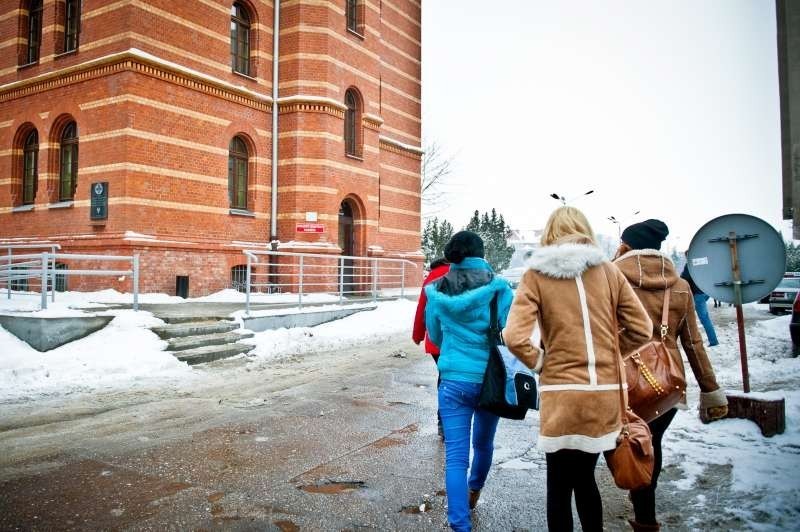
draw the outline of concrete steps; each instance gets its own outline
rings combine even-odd
[[[238,343],[223,345],[213,345],[173,352],[177,359],[192,365],[204,363],[231,357],[248,352],[255,346]]]
[[[213,316],[206,316],[200,317],[194,316],[191,321],[180,321],[176,323],[151,328],[159,337],[167,341],[167,350],[173,353],[176,358],[191,365],[204,363],[235,356],[252,350],[254,346],[242,343],[238,340],[254,337],[253,333],[249,331],[243,332],[234,332],[240,328],[238,323],[225,319],[220,320]]]
[[[195,321],[187,323],[173,324],[150,328],[161,338],[167,340],[176,338],[226,333],[238,329],[240,325],[231,321],[219,321],[205,320],[203,321]]]
[[[228,332],[200,335],[184,336],[168,339],[168,345],[167,350],[172,351],[182,351],[202,347],[235,343],[239,340],[254,337],[253,333],[248,331],[243,333],[233,332]]]

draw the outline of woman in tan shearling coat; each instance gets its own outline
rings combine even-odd
[[[659,250],[662,242],[669,233],[667,225],[659,220],[651,219],[626,227],[621,236],[622,243],[614,263],[624,274],[647,311],[653,323],[653,338],[659,338],[665,289],[669,290],[668,328],[665,343],[678,367],[685,372],[678,344],[679,338],[700,390],[700,417],[705,422],[725,417],[727,413],[727,400],[723,390],[717,384],[714,372],[703,345],[703,339],[698,328],[691,289],[687,281],[680,278],[671,260]],[[649,423],[655,453],[655,466],[651,485],[644,489],[630,492],[636,518],[630,522],[635,532],[654,532],[660,529],[655,510],[655,494],[662,461],[662,437],[677,412],[674,407]],[[622,353],[628,353],[640,346],[621,337],[620,345]],[[685,398],[677,408],[686,409]]]
[[[635,294],[620,271],[606,260],[584,215],[577,209],[565,206],[554,211],[547,223],[542,239],[542,247],[534,253],[517,290],[503,334],[506,345],[517,357],[540,373],[540,428],[538,447],[547,454],[547,517],[549,530],[572,530],[571,500],[573,491],[583,531],[602,530],[602,504],[594,476],[594,470],[600,453],[615,448],[621,425],[619,397],[619,356],[615,341],[614,313],[629,342],[640,345],[650,340],[653,324]],[[531,335],[538,322],[544,350],[532,345]]]

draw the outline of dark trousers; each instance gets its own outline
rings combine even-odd
[[[438,370],[438,360],[440,356],[439,354],[433,354],[429,355],[432,357],[437,368],[437,392],[441,384],[441,376]],[[437,420],[440,434],[443,434],[441,428],[442,426],[441,417],[438,407],[437,409]]]
[[[647,424],[649,425],[652,435],[655,462],[651,485],[646,488],[630,492],[634,508],[635,518],[638,523],[647,524],[656,524],[655,498],[655,494],[658,478],[660,474],[662,465],[662,437],[678,411],[674,408]]]
[[[602,501],[595,479],[594,473],[599,454],[588,453],[576,450],[561,450],[554,453],[546,453],[547,471],[547,514],[548,530],[552,532],[573,531],[573,523],[571,502],[573,491],[580,521],[584,532],[603,531]]]

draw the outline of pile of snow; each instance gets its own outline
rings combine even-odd
[[[175,358],[172,352],[164,351],[166,344],[148,328],[164,324],[146,311],[112,310],[99,313],[116,316],[107,327],[88,336],[44,353],[38,352],[0,327],[0,403],[29,400],[39,397],[82,392],[129,389],[157,385],[184,385],[209,377],[205,372],[194,372],[191,367]],[[379,342],[395,334],[410,333],[416,303],[406,300],[377,303],[377,310],[361,312],[349,317],[311,328],[282,329],[257,333],[254,338],[245,341],[256,346],[250,355],[255,363],[267,363],[270,359],[287,355],[313,353],[341,348],[349,345]],[[45,311],[25,312],[26,315],[52,316],[88,315],[69,308],[70,301],[75,302],[74,298],[65,297]],[[6,305],[3,313],[25,311],[24,299],[17,298],[14,305]],[[286,313],[297,310],[291,309],[257,311],[252,314]],[[302,311],[339,308],[334,304],[321,307],[306,308]]]
[[[244,303],[246,300],[246,294],[233,289],[227,289],[205,296],[185,300],[178,298],[182,302],[188,301],[201,302],[233,302]],[[299,298],[298,294],[289,292],[268,294],[264,293],[251,292],[250,299],[251,303],[297,303]],[[309,303],[326,303],[339,301],[338,295],[319,293],[314,294],[304,294],[302,299],[304,304]]]
[[[360,312],[352,316],[310,328],[298,328],[273,330],[256,333],[254,337],[243,341],[257,346],[248,355],[262,361],[295,354],[307,354],[339,349],[356,344],[361,345],[380,342],[393,335],[410,332],[417,303],[405,300],[378,303],[376,310]]]
[[[133,294],[119,292],[113,289],[91,292],[57,292],[55,304],[61,304],[65,307],[91,308],[93,306],[105,304],[122,304],[131,305],[133,301]],[[191,302],[246,303],[246,294],[233,289],[225,289],[205,296],[186,299],[161,293],[139,293],[139,303],[150,304],[174,304]],[[33,311],[39,308],[41,299],[39,292],[27,292],[13,291],[11,300],[7,298],[5,290],[0,293],[0,312],[11,311]],[[298,293],[287,292],[271,294],[252,292],[250,296],[251,303],[270,304],[297,303],[299,299]],[[303,294],[302,300],[304,304],[337,303],[340,299],[338,295],[333,293]],[[383,297],[399,297],[401,289],[382,290],[379,295]],[[415,296],[419,294],[420,287],[412,287],[403,289],[404,296]],[[48,294],[48,307],[54,304]]]
[[[177,360],[170,352],[163,351],[166,343],[158,338],[148,327],[163,325],[162,321],[143,311],[118,310],[106,313],[115,316],[108,326],[84,338],[43,353],[37,351],[0,327],[0,402],[20,401],[47,395],[57,395],[106,389],[131,389],[144,384],[187,382],[194,377],[191,368],[186,364]]]
[[[316,305],[305,306],[305,302],[303,307],[292,307],[270,308],[251,311],[249,314],[244,310],[235,311],[229,315],[238,323],[242,323],[244,317],[250,317],[281,316],[285,315],[309,313],[337,310],[368,309],[376,306],[376,304],[371,302],[367,303],[339,305],[340,304]]]
[[[134,296],[130,293],[123,293],[113,289],[91,292],[80,292],[76,291],[56,292],[55,301],[52,301],[51,294],[47,296],[47,308],[60,308],[64,309],[73,308],[102,308],[104,304],[119,304],[132,305]],[[14,291],[9,300],[4,289],[0,294],[0,313],[32,312],[39,310],[41,302],[40,292],[24,292]],[[150,293],[146,294],[139,294],[139,302],[154,304],[175,303],[186,302],[182,298],[161,293]]]

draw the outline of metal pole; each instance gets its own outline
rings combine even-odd
[[[134,254],[132,262],[133,270],[133,307],[134,311],[138,311],[139,279],[139,269],[140,263],[139,254]]]
[[[6,280],[7,284],[7,297],[10,301],[11,297],[11,280],[12,272],[11,268],[12,260],[12,249],[13,248],[9,247],[8,252],[8,268]]]
[[[343,289],[344,271],[343,266],[344,258],[340,256],[339,261],[339,303],[341,306],[343,299]]]
[[[299,258],[299,291],[298,298],[299,296],[298,304],[299,308],[302,308],[303,283],[304,258],[305,257],[301,256]]]
[[[280,32],[280,0],[273,0],[274,11],[273,16],[273,51],[272,74],[272,130],[271,139],[272,143],[271,166],[271,196],[270,229],[270,240],[273,241],[277,239],[278,183],[278,141],[279,131],[278,121],[279,107],[278,103],[279,91],[279,62],[280,56],[279,52]]]
[[[251,256],[247,254],[246,286],[246,315],[249,316],[250,314],[250,295],[251,287],[250,289],[251,279]]]
[[[377,260],[373,258],[372,286],[372,290],[373,302],[375,302],[377,298],[377,284],[378,264]]]
[[[403,298],[404,296],[405,266],[405,262],[401,262],[401,290],[400,297]]]
[[[49,257],[47,252],[42,253],[41,261],[41,310],[47,309],[47,274]]]
[[[55,246],[51,247],[51,252],[53,255],[52,261],[51,280],[52,285],[51,286],[51,301],[55,303],[55,295],[56,289],[55,291],[56,277],[56,258],[55,256],[56,250]]]
[[[741,273],[738,259],[737,240],[735,231],[730,231],[728,238],[731,255],[735,301],[740,351],[741,364],[743,384],[743,390],[746,394],[750,392],[746,343],[743,312],[742,308]]]

